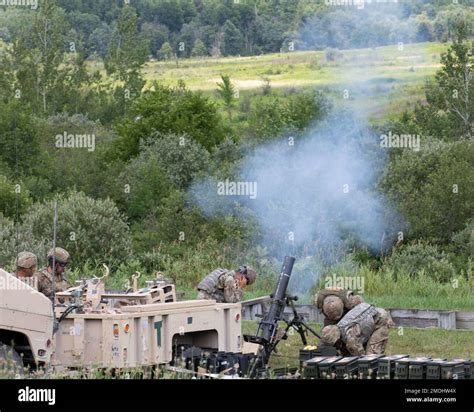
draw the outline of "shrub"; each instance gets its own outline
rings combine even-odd
[[[198,92],[189,91],[183,84],[175,88],[155,84],[153,90],[147,92],[135,101],[133,106],[130,110],[131,115],[118,124],[117,129],[120,136],[116,155],[125,160],[137,155],[139,151],[140,140],[148,138],[154,130],[163,133],[174,133],[180,135],[185,134],[206,148],[210,150],[225,138],[227,131],[224,126],[215,106],[210,100]]]
[[[258,137],[276,137],[281,135],[286,132],[302,132],[314,122],[323,119],[330,109],[330,105],[327,99],[320,92],[310,91],[312,92],[290,93],[283,98],[274,96],[260,96],[256,98],[254,107],[249,116],[249,133]]]
[[[114,198],[130,219],[135,220],[146,217],[155,210],[155,209],[169,193],[172,187],[171,179],[167,175],[162,161],[157,154],[151,150],[147,150],[139,156],[133,159],[125,166],[125,170],[119,175],[116,181],[116,187]]]
[[[173,184],[181,188],[187,187],[192,180],[205,168],[209,161],[209,153],[205,148],[195,141],[184,135],[180,136],[174,134],[162,135],[158,132],[155,132],[146,144],[142,144],[140,151],[140,157],[145,159],[154,158],[159,160],[164,170]]]
[[[452,143],[444,143],[434,140],[421,141],[421,150],[417,152],[407,149],[393,155],[391,160],[386,169],[381,186],[406,220],[409,225],[409,236],[415,238],[422,238],[432,241],[449,242],[454,232],[461,230],[466,220],[474,215],[474,204],[472,200],[474,196],[474,169],[471,162],[474,157],[474,142],[465,140]]]
[[[343,54],[340,50],[332,48],[326,48],[325,51],[325,56],[327,61],[330,62],[334,62],[343,58]]]
[[[18,227],[18,233],[13,221],[5,216],[0,212],[0,267],[13,271],[14,269],[15,261],[17,253],[27,250],[31,250],[31,244],[26,234]],[[37,245],[39,246],[33,250],[37,251],[40,250],[44,253],[46,246],[44,245]]]
[[[18,206],[18,214],[20,215],[31,205],[32,201],[25,186],[21,181],[18,186],[13,182],[9,180],[6,176],[0,175],[0,213],[4,214],[6,217],[15,218],[16,216]],[[18,205],[17,203],[17,195],[18,197]]]
[[[108,169],[105,153],[114,136],[98,122],[89,120],[86,116],[79,114],[70,116],[66,114],[59,114],[38,121],[37,132],[43,149],[38,158],[37,171],[35,175],[41,186],[29,185],[35,196],[40,199],[49,186],[52,190],[65,192],[74,187],[77,191],[81,191],[92,197],[107,197],[106,189],[110,187],[113,174]],[[69,147],[60,144],[68,143],[68,139],[60,140],[58,136],[84,135],[86,138],[80,142],[85,143],[87,147]]]
[[[387,263],[387,267],[395,272],[395,276],[398,272],[407,273],[413,276],[418,276],[421,272],[425,272],[427,276],[441,282],[449,282],[455,275],[455,271],[453,266],[449,260],[447,254],[436,246],[422,241],[411,244],[399,249],[395,249]]]
[[[112,200],[95,200],[80,192],[72,192],[67,195],[58,195],[55,199],[58,203],[58,216],[57,239],[56,244],[68,250],[71,255],[73,266],[80,266],[90,261],[99,263],[113,261],[125,261],[130,254],[131,245],[128,225]],[[28,238],[28,250],[37,253],[40,259],[45,254],[44,250],[52,245],[53,230],[54,200],[45,203],[33,205],[24,215],[21,230],[24,236]]]

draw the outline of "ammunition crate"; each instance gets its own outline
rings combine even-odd
[[[326,357],[338,356],[338,353],[335,347],[329,346],[322,346],[315,349],[308,350],[302,349],[299,353],[300,369],[304,368],[303,367],[303,363],[306,361],[316,357]]]
[[[395,375],[395,379],[408,379],[409,363],[409,359],[411,358],[403,358],[397,361],[396,360]]]
[[[421,357],[419,358],[414,358],[409,361],[409,370],[408,379],[426,379],[426,375],[427,363],[432,359],[430,358],[425,357]]]
[[[416,358],[405,358],[401,359],[396,362],[395,375],[395,379],[423,379],[423,377],[426,377],[426,363],[431,360],[431,358],[425,357],[418,357]]]
[[[377,355],[370,355],[364,356],[359,358],[358,363],[358,375],[360,379],[370,379],[376,377],[376,373],[378,369],[378,363],[379,359],[383,357],[383,355]]]
[[[465,367],[464,360],[458,360],[454,361],[450,361],[445,363],[441,366],[441,379],[465,379]]]
[[[358,366],[358,361],[359,357],[344,357],[334,363],[334,367],[336,375],[336,379],[350,379],[357,376]]]
[[[446,359],[436,358],[427,362],[426,367],[426,379],[441,379],[441,369],[442,365],[446,363]]]
[[[456,358],[458,359],[453,359],[453,361],[460,361],[464,363],[464,379],[474,379],[473,373],[473,369],[471,360],[467,359],[462,359]]]
[[[324,361],[327,357],[315,357],[313,358],[308,360],[304,362],[303,363],[302,370],[302,374],[304,378],[306,378],[319,379],[320,375],[319,374],[319,370],[318,366],[320,362]]]
[[[302,369],[303,365],[304,362],[318,356],[316,353],[316,350],[308,350],[302,349],[299,351],[299,355],[300,369]]]
[[[391,356],[386,356],[379,359],[378,363],[377,378],[380,379],[393,379],[395,375],[396,362],[401,359],[408,358],[408,355],[395,355]]]
[[[341,356],[332,356],[334,357],[329,357],[322,361],[318,364],[319,374],[319,378],[322,379],[327,379],[331,378],[331,379],[335,378],[335,363],[340,360],[343,359]]]
[[[474,379],[474,373],[472,363],[470,360],[466,360],[464,364],[465,366],[465,379]]]

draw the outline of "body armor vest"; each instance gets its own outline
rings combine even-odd
[[[226,269],[219,268],[208,274],[198,285],[196,289],[201,290],[206,292],[212,296],[216,296],[216,294],[223,296],[223,291],[218,288],[219,281],[220,277],[224,275],[230,271]]]
[[[352,325],[358,324],[360,328],[362,343],[366,343],[373,332],[375,327],[374,316],[377,312],[374,306],[367,303],[361,303],[348,312],[339,322],[337,325],[340,330],[342,339],[345,340],[347,332]]]

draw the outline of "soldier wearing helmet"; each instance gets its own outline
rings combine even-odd
[[[30,252],[25,251],[19,253],[17,257],[16,264],[16,273],[18,278],[29,278],[33,276],[36,271],[37,267],[37,259],[36,255]]]
[[[30,252],[25,251],[19,253],[16,260],[16,276],[21,280],[31,286],[35,287],[34,277],[33,276],[37,269],[37,259],[36,255]]]
[[[352,356],[357,356],[375,354],[383,354],[389,337],[389,328],[394,325],[390,316],[384,309],[378,308],[364,302],[357,305],[352,309],[335,325],[328,325],[323,328],[321,334],[321,344],[331,346],[342,347]]]
[[[315,297],[314,302],[318,309],[322,312],[325,317],[324,321],[324,325],[331,325],[335,324],[349,311],[354,307],[365,301],[363,299],[360,295],[356,295],[350,290],[335,288],[327,288],[319,291]]]
[[[254,283],[257,277],[257,274],[254,270],[250,269],[245,266],[241,266],[238,270],[217,269],[207,275],[197,286],[198,292],[198,299],[215,300],[219,303],[232,303],[241,302],[243,295],[243,291],[246,286]]]
[[[71,287],[71,285],[64,274],[66,267],[70,260],[70,255],[65,249],[58,247],[49,251],[47,257],[48,261],[48,265],[34,275],[37,279],[38,291],[42,293],[53,301],[54,293],[63,291]],[[53,294],[53,261],[55,266],[55,291]]]

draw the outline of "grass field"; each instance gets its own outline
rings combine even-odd
[[[474,358],[474,331],[469,331],[436,329],[392,328],[390,335],[390,339],[386,349],[386,354],[390,355],[395,354],[407,354],[411,356],[427,356],[451,359],[460,357],[469,359]],[[303,348],[299,335],[295,334],[286,341],[282,341],[278,347],[279,353],[272,356],[270,365],[275,368],[288,367],[296,367],[299,363],[299,350]],[[242,328],[244,334],[254,334],[257,323],[253,321],[244,321]],[[317,345],[317,338],[310,338],[307,342],[311,345]],[[322,325],[316,324],[312,324],[316,331],[320,331]]]
[[[246,57],[202,58],[162,61],[151,60],[145,65],[143,72],[149,87],[154,80],[166,85],[176,86],[179,81],[184,81],[188,89],[201,91],[206,95],[218,99],[215,93],[221,75],[229,75],[236,89],[240,98],[258,91],[264,83],[264,79],[268,79],[272,88],[277,90],[294,89],[301,90],[310,88],[324,89],[333,99],[336,105],[341,104],[366,117],[373,122],[391,117],[411,107],[424,98],[423,87],[426,79],[434,74],[440,67],[440,55],[447,50],[448,45],[441,43],[419,43],[363,49],[342,50],[338,58],[333,61],[328,61],[325,51],[298,51]],[[90,69],[103,71],[103,64],[99,62],[91,62]]]
[[[393,115],[411,106],[415,102],[423,99],[423,85],[426,78],[433,75],[440,66],[440,54],[447,49],[447,45],[438,43],[422,43],[416,44],[397,45],[367,49],[343,50],[335,61],[328,61],[325,51],[311,51],[282,53],[248,57],[209,58],[189,59],[178,61],[150,61],[144,68],[145,77],[149,83],[156,81],[169,85],[175,85],[182,79],[190,89],[200,90],[209,95],[213,95],[221,75],[230,75],[234,85],[242,96],[259,89],[263,84],[263,79],[268,79],[273,89],[288,89],[323,88],[333,97],[336,104],[343,102],[364,115],[369,114],[371,119],[387,118],[387,113]],[[349,94],[344,95],[345,89]]]

